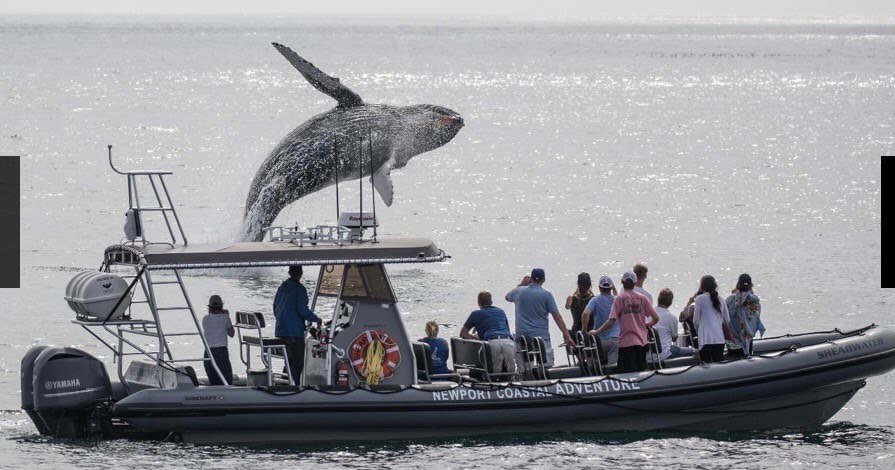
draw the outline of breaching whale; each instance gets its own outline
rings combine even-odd
[[[262,229],[271,225],[281,210],[296,200],[334,184],[338,173],[339,182],[371,176],[373,185],[388,207],[393,202],[393,188],[389,171],[404,167],[412,157],[437,148],[449,142],[464,125],[460,114],[444,107],[432,105],[393,106],[384,104],[367,104],[337,78],[329,76],[286,46],[273,42],[274,47],[318,90],[334,98],[338,103],[337,107],[313,117],[289,133],[266,158],[254,177],[246,199],[244,218],[244,239],[258,241],[263,237]],[[372,165],[369,159],[372,140]]]

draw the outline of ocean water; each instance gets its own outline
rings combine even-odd
[[[895,150],[895,25],[876,23],[725,21],[694,23],[658,20],[528,24],[480,20],[268,17],[42,18],[0,17],[0,154],[22,154],[22,289],[0,291],[0,467],[118,468],[150,465],[211,468],[308,466],[329,467],[610,467],[892,467],[895,463],[895,375],[874,378],[830,423],[815,429],[753,433],[548,435],[427,441],[246,448],[130,442],[61,442],[41,437],[19,409],[19,360],[32,344],[74,345],[111,360],[90,335],[68,323],[73,316],[62,299],[65,284],[76,271],[99,267],[104,247],[121,240],[126,182],[107,167],[105,145],[114,144],[119,167],[173,169],[170,186],[191,243],[233,240],[238,234],[246,192],[257,167],[282,136],[310,117],[334,106],[334,101],[315,91],[268,43],[284,42],[372,103],[443,105],[462,114],[467,125],[451,143],[393,172],[395,203],[387,209],[377,200],[382,236],[428,236],[452,257],[447,263],[390,269],[409,331],[421,336],[426,320],[460,324],[473,308],[478,290],[491,290],[499,300],[533,265],[547,269],[547,287],[561,300],[573,290],[577,272],[618,276],[637,261],[650,266],[647,290],[673,289],[679,310],[703,274],[714,274],[725,291],[746,271],[755,280],[769,334],[881,324],[891,328],[895,294],[880,288],[880,157]],[[285,274],[275,269],[191,273],[186,281],[195,302],[220,293],[230,309],[269,310],[273,293]],[[279,218],[282,223],[306,225],[335,222],[333,188],[294,203]],[[342,186],[342,209],[358,205],[355,183]]]

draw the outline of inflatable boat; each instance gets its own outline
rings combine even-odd
[[[431,240],[366,238],[366,233],[376,225],[375,214],[347,214],[338,225],[307,228],[266,228],[265,241],[215,245],[188,245],[163,178],[170,172],[127,172],[129,195],[125,243],[108,246],[99,271],[78,273],[67,286],[64,298],[75,314],[73,324],[84,329],[110,351],[115,361],[110,365],[79,349],[35,346],[22,358],[22,406],[41,434],[63,438],[120,438],[159,439],[203,443],[245,443],[365,440],[519,433],[675,430],[747,430],[815,426],[829,420],[865,385],[866,379],[895,369],[895,332],[873,326],[845,332],[837,330],[755,340],[753,357],[703,365],[692,357],[652,363],[650,371],[618,374],[606,361],[597,338],[580,336],[576,347],[566,347],[568,365],[546,368],[540,338],[517,338],[524,362],[519,373],[490,373],[488,343],[457,338],[451,340],[454,372],[433,376],[427,346],[409,339],[386,268],[393,264],[438,263],[448,257]],[[237,311],[234,320],[243,371],[230,378],[234,385],[212,385],[195,371],[207,369],[228,383],[212,357],[182,273],[192,269],[210,270],[295,265],[319,268],[310,307],[327,321],[307,333],[304,374],[297,378],[282,370],[288,354],[281,340],[272,336],[265,312]],[[144,212],[161,212],[171,239],[161,243],[145,239]],[[137,195],[138,183],[149,181],[155,191],[150,206]],[[650,347],[661,348],[654,336]]]

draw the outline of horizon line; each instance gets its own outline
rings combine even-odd
[[[522,22],[545,22],[566,21],[572,23],[627,21],[648,21],[652,22],[683,21],[710,24],[728,22],[745,22],[791,24],[802,24],[821,23],[895,25],[895,17],[864,16],[860,15],[835,16],[831,15],[779,15],[773,16],[739,15],[699,15],[679,16],[657,15],[562,15],[539,17],[517,15],[458,13],[447,14],[435,13],[397,13],[389,12],[381,13],[359,12],[344,13],[260,12],[119,12],[97,11],[62,12],[24,11],[0,11],[9,20],[10,16],[32,18],[38,16],[61,18],[67,17],[86,18],[94,17],[99,18],[121,17],[128,18],[174,18],[178,17],[201,18],[242,18],[299,17],[325,19],[332,18],[402,19],[441,20],[474,20],[485,21],[492,20]],[[8,22],[0,18],[0,23]]]

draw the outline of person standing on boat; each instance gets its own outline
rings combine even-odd
[[[610,312],[616,296],[612,293],[617,293],[614,284],[609,276],[604,275],[599,279],[598,286],[600,294],[589,301],[582,315],[582,321],[589,334],[596,335],[596,328],[604,323],[609,318]],[[618,361],[618,345],[619,328],[618,324],[614,324],[609,328],[598,335],[602,346],[601,354],[607,358],[607,363],[614,364]]]
[[[730,320],[727,304],[721,301],[717,291],[717,284],[713,276],[707,275],[700,279],[700,289],[703,293],[696,297],[694,302],[693,319],[697,329],[700,357],[703,363],[718,362],[723,359],[725,340],[725,331]]]
[[[202,329],[211,354],[210,359],[207,352],[203,353],[206,360],[203,363],[210,385],[224,385],[214,366],[216,364],[227,385],[232,385],[233,381],[232,372],[232,367],[229,356],[228,345],[228,337],[234,337],[235,331],[227,310],[223,309],[224,304],[220,295],[213,295],[209,298],[208,307],[208,312],[202,319]]]
[[[275,336],[283,339],[288,356],[288,365],[291,376],[295,384],[300,383],[301,374],[303,369],[305,348],[305,323],[313,321],[320,325],[323,321],[311,311],[308,306],[309,300],[307,290],[301,282],[303,271],[302,266],[289,266],[289,278],[280,285],[276,293],[273,305],[274,314],[276,319]]]
[[[431,352],[432,368],[431,374],[451,374],[447,365],[449,354],[449,346],[446,340],[438,337],[439,330],[439,326],[437,322],[433,320],[427,322],[425,326],[426,337],[420,339],[419,341],[425,343],[429,346]]]
[[[489,343],[492,367],[490,373],[515,373],[515,344],[514,339],[510,332],[507,316],[503,309],[493,306],[492,295],[487,291],[483,291],[478,294],[477,301],[479,309],[471,313],[465,322],[460,333],[461,338],[480,340]],[[475,333],[470,332],[475,329]]]
[[[613,301],[609,317],[594,333],[598,335],[611,328],[618,322],[619,329],[618,370],[621,373],[628,372],[639,372],[646,369],[647,337],[647,328],[655,325],[659,318],[649,299],[634,290],[637,278],[633,272],[625,272],[622,277],[623,291]],[[650,317],[649,323],[645,318]]]
[[[573,322],[570,333],[571,335],[575,335],[579,331],[587,331],[588,328],[582,326],[582,314],[589,301],[595,296],[591,290],[592,284],[590,275],[584,271],[578,275],[576,292],[566,298],[565,309],[571,311]]]
[[[650,305],[654,305],[653,296],[649,292],[644,289],[643,285],[647,277],[648,269],[646,265],[642,263],[638,263],[633,266],[633,273],[636,275],[637,279],[635,284],[634,291],[648,298]]]
[[[515,304],[516,324],[516,337],[540,337],[545,343],[545,367],[552,367],[554,363],[554,356],[550,338],[548,316],[552,316],[563,335],[567,344],[574,345],[574,341],[571,337],[562,317],[559,312],[553,294],[542,287],[545,281],[545,271],[540,268],[534,268],[530,274],[530,285],[525,285],[526,278],[514,289],[505,296],[506,300]],[[521,351],[516,350],[517,364],[524,364]]]
[[[730,317],[729,327],[733,340],[728,342],[728,357],[744,357],[752,355],[752,343],[756,333],[760,332],[764,336],[765,328],[760,318],[761,308],[759,297],[753,293],[751,276],[747,274],[741,274],[732,295],[727,297],[726,302]]]

